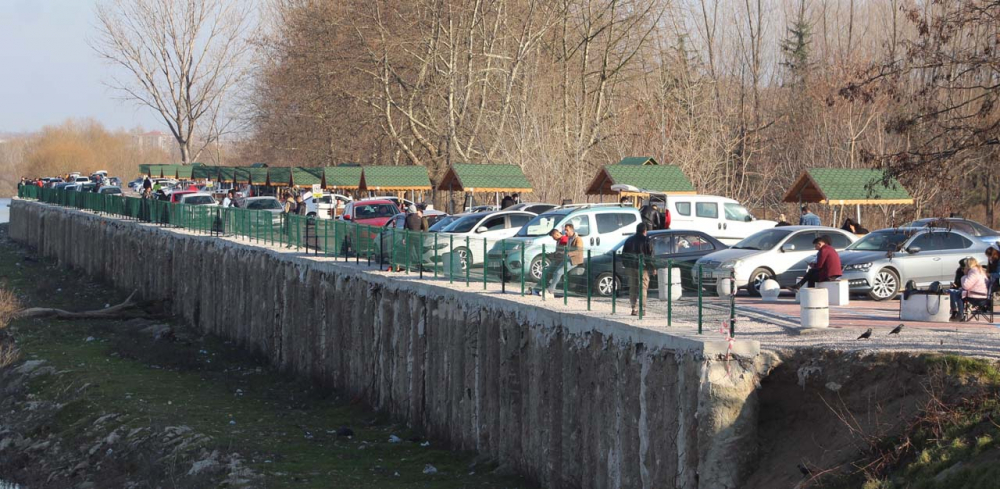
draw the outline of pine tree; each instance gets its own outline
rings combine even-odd
[[[806,17],[806,0],[801,0],[798,15],[794,22],[787,28],[788,37],[781,41],[780,45],[784,60],[780,63],[790,71],[790,85],[801,89],[807,84],[809,72],[812,64],[810,60],[811,31],[812,27]]]

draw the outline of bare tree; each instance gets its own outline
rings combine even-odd
[[[251,4],[238,0],[108,0],[97,6],[96,11],[100,33],[91,43],[94,50],[109,63],[122,69],[125,75],[112,77],[109,85],[123,93],[125,98],[159,113],[173,135],[179,147],[182,163],[194,162],[206,146],[219,138],[226,123],[217,123],[225,108],[226,97],[246,76],[246,57],[251,51],[249,39],[253,25]],[[201,130],[202,121],[209,121],[212,130]]]

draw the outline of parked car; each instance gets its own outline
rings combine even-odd
[[[490,212],[499,210],[499,206],[495,205],[480,205],[469,208],[466,208],[464,213],[473,213]]]
[[[274,213],[281,213],[283,209],[281,203],[276,197],[270,196],[259,196],[257,197],[251,197],[242,199],[238,199],[238,207],[249,210],[268,211]]]
[[[79,192],[92,192],[95,187],[98,184],[89,182],[84,183],[79,183],[75,189]]]
[[[531,212],[537,214],[542,214],[558,207],[557,205],[553,204],[538,202],[522,202],[514,205],[503,210],[515,211],[515,210]]]
[[[120,195],[123,193],[121,188],[116,186],[104,186],[99,189],[97,193],[104,195]]]
[[[319,196],[314,196],[317,216],[322,219],[328,219],[335,218],[341,215],[347,204],[353,200],[351,197],[339,194],[332,194],[326,193]]]
[[[81,176],[76,176],[73,181],[77,183],[88,183],[91,181],[90,178]]]
[[[400,211],[405,212],[409,207],[409,206],[414,204],[414,202],[408,199],[402,198],[395,196],[374,196],[365,200],[387,200],[391,201],[399,207]]]
[[[667,197],[667,206],[671,214],[671,229],[702,231],[727,244],[731,245],[762,230],[773,228],[777,223],[773,221],[756,219],[736,200],[724,197],[708,195],[684,195]]]
[[[1000,240],[1000,233],[975,221],[962,218],[926,218],[910,222],[901,227],[933,227],[957,230],[963,232],[980,240],[988,244],[993,244]]]
[[[638,211],[633,207],[614,205],[587,205],[558,208],[535,217],[519,230],[512,238],[505,240],[503,247],[497,246],[489,252],[489,259],[503,264],[503,272],[505,276],[520,276],[522,267],[527,267],[525,278],[536,282],[541,279],[542,270],[548,265],[548,259],[542,256],[543,245],[547,253],[555,249],[556,244],[547,234],[554,228],[562,229],[566,224],[572,223],[576,231],[583,239],[587,250],[591,252],[592,256],[606,253],[628,236],[635,233],[636,225],[641,222]]]
[[[812,241],[820,236],[827,235],[831,238],[834,249],[843,250],[859,239],[855,235],[837,228],[817,226],[786,226],[759,231],[738,242],[729,249],[712,253],[697,260],[692,271],[692,279],[697,281],[698,267],[701,267],[703,288],[714,289],[718,280],[735,274],[735,279],[739,288],[745,289],[753,296],[760,296],[760,287],[766,279],[775,279],[783,289],[792,286],[805,274],[808,262],[817,255]]]
[[[489,249],[496,245],[499,241],[511,238],[526,224],[534,218],[535,214],[523,211],[492,211],[457,215],[455,220],[439,231],[437,254],[440,256],[448,252],[453,252],[458,255],[462,271],[468,266],[475,266],[484,262]],[[485,239],[486,245],[485,251],[483,245]],[[470,240],[466,246],[466,238]]]
[[[386,253],[394,246],[404,246],[406,233],[402,230],[405,228],[405,219],[408,213],[398,213],[385,223],[382,227],[375,245],[377,255],[380,259],[381,264],[382,250],[387,250]],[[449,216],[445,213],[440,211],[430,209],[423,212],[424,217],[428,222],[428,226],[431,227],[442,219]],[[425,243],[425,248],[432,251],[432,248],[428,247],[428,243]],[[429,246],[433,246],[433,240],[429,240]]]
[[[915,227],[905,227],[879,230],[868,234],[841,253],[841,260],[844,271],[843,279],[849,281],[850,291],[857,293],[866,293],[872,300],[883,301],[895,298],[906,283],[912,279],[918,287],[924,287],[936,281],[945,284],[951,284],[962,257],[983,255],[988,245],[975,237],[960,231],[939,228]]]
[[[395,215],[401,211],[394,201],[382,199],[365,199],[367,200],[354,201],[350,202],[346,205],[341,219],[347,221],[351,221],[359,224],[380,227]]]
[[[696,260],[708,254],[728,248],[724,243],[700,231],[668,230],[649,231],[648,236],[651,241],[654,256],[652,260],[656,269],[667,268],[669,262],[670,266],[679,269],[683,287],[690,289],[695,287],[689,272]],[[624,239],[608,253],[591,257],[589,278],[592,295],[608,297],[612,295],[612,286],[616,287],[620,296],[628,293],[627,276],[621,255]],[[587,291],[587,274],[570,274],[568,284],[574,291]],[[658,290],[658,280],[651,277],[650,290]]]
[[[202,192],[189,192],[181,196],[179,202],[183,204],[194,205],[216,205],[217,203],[214,198],[210,193]]]
[[[178,190],[176,191],[172,191],[167,194],[167,200],[171,203],[179,203],[184,196],[187,195],[197,193],[196,191],[188,190]]]

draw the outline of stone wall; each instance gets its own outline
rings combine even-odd
[[[16,200],[12,203],[10,233],[13,239],[61,262],[123,289],[138,289],[144,297],[169,300],[174,313],[198,328],[264,352],[278,368],[345,391],[459,449],[479,452],[547,487],[620,488],[737,488],[755,459],[757,408],[756,342],[736,342],[741,361],[724,362],[725,342],[706,342],[656,332],[590,316],[562,312],[426,282],[405,281],[338,263],[211,237],[118,220],[39,203]]]

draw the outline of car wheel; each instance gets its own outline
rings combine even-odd
[[[544,269],[550,265],[550,261],[547,259],[545,259],[541,256],[536,256],[530,263],[529,271],[529,275],[533,280],[537,282],[541,280]]]
[[[747,288],[750,295],[756,297],[760,297],[760,287],[762,286],[763,282],[769,279],[774,279],[774,275],[773,272],[765,268],[759,268],[753,271],[747,284]]]
[[[890,300],[896,297],[900,289],[900,279],[898,273],[891,269],[885,268],[878,271],[874,277],[871,290],[868,294],[870,298],[876,301],[883,301]]]
[[[617,277],[613,277],[610,272],[605,272],[600,274],[596,277],[593,292],[602,297],[610,297],[613,293],[614,290],[621,290],[621,280]]]
[[[454,253],[458,255],[460,263],[460,268],[463,272],[468,267],[469,259],[469,249],[462,247],[454,249]]]

